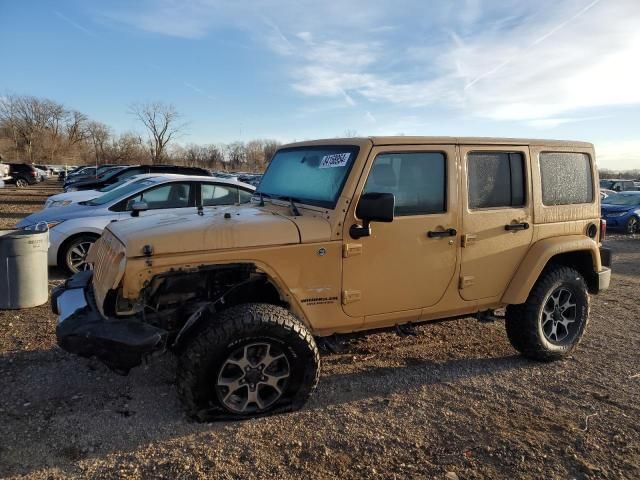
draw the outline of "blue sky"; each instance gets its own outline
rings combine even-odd
[[[214,143],[272,137],[282,141],[339,136],[349,131],[364,135],[454,135],[568,138],[595,142],[601,167],[640,168],[640,0],[443,0],[349,1],[265,0],[252,2],[239,0],[39,1],[0,1],[0,49],[3,67],[0,77],[0,94],[6,92],[49,97],[122,131],[140,129],[126,110],[132,102],[159,100],[175,105],[189,125],[180,142]]]

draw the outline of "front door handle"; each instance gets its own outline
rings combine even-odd
[[[437,238],[442,237],[455,236],[457,235],[457,231],[453,228],[449,228],[441,231],[428,231],[426,235],[430,238]]]
[[[529,223],[525,222],[521,222],[523,223],[514,223],[505,225],[505,230],[510,231],[522,230],[526,230],[529,229]]]

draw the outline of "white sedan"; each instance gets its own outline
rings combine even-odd
[[[69,192],[65,192],[50,196],[46,201],[43,208],[60,207],[66,206],[84,201],[91,200],[111,191],[138,180],[161,176],[166,176],[167,178],[176,177],[182,177],[182,175],[172,174],[167,174],[161,175],[157,174],[143,174],[127,177],[117,182],[96,190],[85,190]]]
[[[110,222],[131,218],[132,214],[143,216],[172,213],[177,214],[196,214],[199,206],[203,208],[248,203],[256,187],[236,181],[203,176],[169,175],[145,175],[145,178],[135,180],[92,199],[61,207],[46,208],[25,218],[18,223],[17,228],[32,230],[48,227],[50,244],[48,252],[48,263],[52,266],[57,265],[73,273],[90,268],[85,259],[89,248],[99,237],[104,229]]]

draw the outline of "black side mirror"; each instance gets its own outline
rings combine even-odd
[[[131,216],[134,217],[139,217],[140,213],[148,210],[148,206],[146,202],[144,201],[134,201],[131,205],[130,210],[131,208]]]
[[[369,192],[361,196],[356,209],[356,216],[363,220],[363,226],[354,224],[350,229],[350,236],[355,239],[371,235],[370,222],[392,222],[394,218],[395,200],[394,194],[390,193]]]

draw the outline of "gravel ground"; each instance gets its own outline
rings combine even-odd
[[[640,478],[640,360],[639,355],[640,237],[611,236],[607,243],[614,251],[615,270],[610,291],[593,299],[591,323],[580,348],[566,361],[544,364],[523,360],[509,345],[501,321],[485,325],[469,319],[438,323],[416,328],[418,335],[402,338],[393,333],[380,333],[351,341],[344,353],[323,356],[323,374],[317,391],[307,407],[299,412],[234,423],[197,424],[184,417],[174,389],[175,361],[168,355],[121,378],[96,362],[72,357],[54,346],[55,319],[48,305],[27,310],[0,311],[0,477],[59,478],[356,478]],[[8,187],[0,191],[0,228],[6,228],[39,206],[59,185],[53,181],[21,191]],[[61,279],[59,272],[51,271],[52,285]]]

